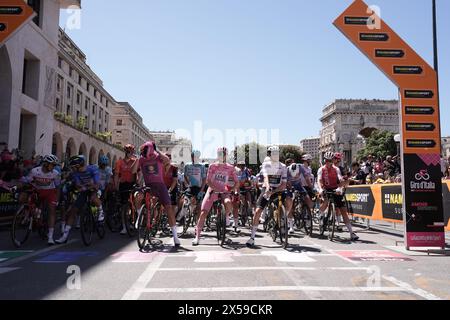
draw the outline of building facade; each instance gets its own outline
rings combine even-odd
[[[191,162],[192,142],[186,139],[181,139],[176,137],[175,132],[169,131],[163,131],[161,132],[151,132],[151,133],[158,148],[161,152],[170,153],[172,156],[172,162],[179,164],[185,163],[184,164]]]
[[[303,153],[312,155],[314,159],[319,159],[320,151],[320,137],[312,137],[314,138],[309,138],[305,139],[300,142],[300,149]]]
[[[96,164],[102,155],[107,155],[113,165],[118,158],[124,157],[120,146],[114,146],[111,129],[111,116],[116,103],[113,97],[104,89],[102,80],[90,69],[86,62],[86,56],[74,42],[63,30],[59,28],[59,49],[57,63],[55,110],[56,129],[53,138],[53,153],[65,160],[76,154],[82,154],[86,156],[90,164]]]
[[[122,146],[129,144],[132,144],[138,147],[145,143],[146,141],[153,140],[153,137],[147,127],[143,123],[143,119],[128,102],[119,102],[112,107],[112,129],[113,137],[112,135],[113,143]]]
[[[320,151],[321,157],[326,151],[338,152],[342,153],[347,164],[355,160],[359,150],[364,147],[365,140],[376,130],[386,130],[394,133],[398,133],[400,128],[399,109],[399,102],[395,100],[336,100],[323,108],[323,116],[320,120],[322,123],[322,129],[320,133]]]
[[[29,158],[35,153],[40,155],[50,153],[52,149],[52,143],[54,130],[54,123],[56,79],[59,47],[59,20],[60,10],[69,6],[81,6],[80,0],[27,0],[28,4],[36,11],[36,17],[17,32],[0,49],[0,141],[7,143],[10,149],[19,149],[25,157]]]

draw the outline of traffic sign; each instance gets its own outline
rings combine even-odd
[[[434,69],[423,59],[395,32],[361,0],[355,0],[342,15],[337,18],[334,24],[349,39],[376,65],[394,82],[399,89],[401,99],[402,159],[403,202],[406,225],[405,242],[407,248],[418,246],[445,247],[445,237],[444,228],[429,227],[443,224],[444,219],[443,212],[442,184],[440,170],[440,162],[441,144],[439,110],[437,75]]]
[[[31,7],[28,6],[24,1],[20,0],[2,0],[0,6],[0,46],[4,44],[9,38],[29,21],[35,16],[35,14]]]

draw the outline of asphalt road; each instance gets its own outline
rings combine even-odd
[[[68,244],[49,248],[35,233],[21,251],[13,249],[7,230],[0,231],[0,299],[53,299],[60,300],[97,299],[204,300],[244,300],[367,299],[394,300],[450,299],[450,255],[422,252],[407,253],[402,247],[402,238],[393,234],[356,228],[361,240],[355,243],[348,242],[348,233],[339,234],[340,240],[333,242],[314,236],[310,238],[298,233],[290,239],[290,246],[285,250],[263,233],[258,234],[256,248],[250,249],[245,246],[250,231],[244,228],[240,234],[230,234],[231,244],[223,248],[218,245],[213,233],[205,233],[200,246],[191,247],[192,233],[182,239],[182,248],[174,249],[169,238],[156,238],[146,252],[139,252],[135,240],[109,232],[104,240],[96,240],[90,248],[84,247],[76,229]]]

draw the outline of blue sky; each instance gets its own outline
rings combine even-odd
[[[107,90],[119,101],[129,101],[143,117],[146,125],[152,130],[181,129],[193,130],[195,120],[202,120],[204,129],[280,129],[280,142],[296,144],[303,138],[318,135],[321,125],[319,120],[323,106],[337,98],[397,99],[398,89],[332,25],[333,20],[353,1],[349,0],[135,0],[126,1],[82,0],[81,28],[77,30],[66,30],[88,57],[88,64],[102,79]],[[432,52],[431,0],[375,0],[366,2],[381,7],[382,18],[432,65]],[[442,135],[450,135],[450,89],[450,0],[438,0],[439,11],[440,71]],[[63,27],[68,15],[62,11],[61,22]]]

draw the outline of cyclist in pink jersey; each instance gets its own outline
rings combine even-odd
[[[171,228],[175,247],[181,246],[178,238],[177,231],[175,213],[171,204],[169,192],[164,182],[164,168],[170,164],[170,160],[168,157],[157,150],[156,145],[153,141],[149,141],[140,147],[141,155],[139,162],[140,171],[144,179],[146,186],[151,188],[151,191],[154,196],[158,197],[160,203],[164,208],[168,216],[169,222]]]
[[[227,154],[228,152],[226,147],[220,147],[217,152],[218,161],[210,166],[207,175],[207,184],[209,187],[202,204],[201,213],[196,228],[196,236],[192,243],[195,246],[199,245],[200,234],[203,229],[204,223],[215,201],[218,201],[218,195],[212,192],[226,193],[223,196],[226,213],[227,217],[233,212],[233,206],[230,197],[230,188],[228,185],[230,179],[235,182],[234,193],[237,194],[239,189],[239,181],[234,166],[226,162]]]

